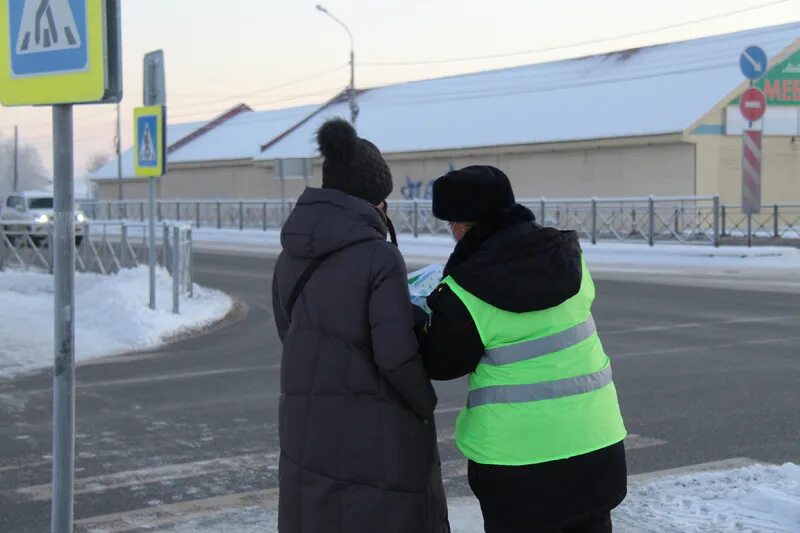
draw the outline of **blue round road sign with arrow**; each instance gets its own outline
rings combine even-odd
[[[740,67],[742,72],[747,79],[753,80],[757,80],[765,76],[767,72],[767,67],[768,61],[767,56],[763,49],[757,46],[750,46],[743,51],[740,57]]]

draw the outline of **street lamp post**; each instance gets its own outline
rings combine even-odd
[[[351,123],[354,127],[359,111],[359,109],[355,99],[355,92],[354,71],[355,67],[354,58],[354,47],[352,34],[347,26],[340,20],[329,12],[326,8],[319,4],[317,4],[316,9],[327,15],[345,29],[350,39],[350,75],[349,100],[351,115]]]

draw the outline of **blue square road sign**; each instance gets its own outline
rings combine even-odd
[[[87,26],[87,0],[8,0],[10,67],[12,77],[28,77],[85,71],[88,67],[89,61],[88,52],[89,48]]]
[[[136,155],[139,167],[157,167],[158,165],[160,140],[158,138],[159,133],[158,129],[157,116],[153,115],[145,115],[137,117],[137,123],[138,141],[137,145],[138,151]]]

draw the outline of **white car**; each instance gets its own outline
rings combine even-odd
[[[48,233],[48,229],[54,219],[54,200],[52,194],[44,192],[21,192],[8,195],[0,210],[0,220],[6,233],[12,241],[24,239],[24,234],[29,234],[36,245],[46,240]],[[75,209],[75,224],[76,246],[82,243],[87,217],[81,210]]]

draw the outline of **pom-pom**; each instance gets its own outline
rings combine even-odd
[[[358,139],[356,132],[350,123],[340,118],[337,118],[324,122],[317,132],[317,139],[320,152],[327,160],[344,160],[351,157]]]

